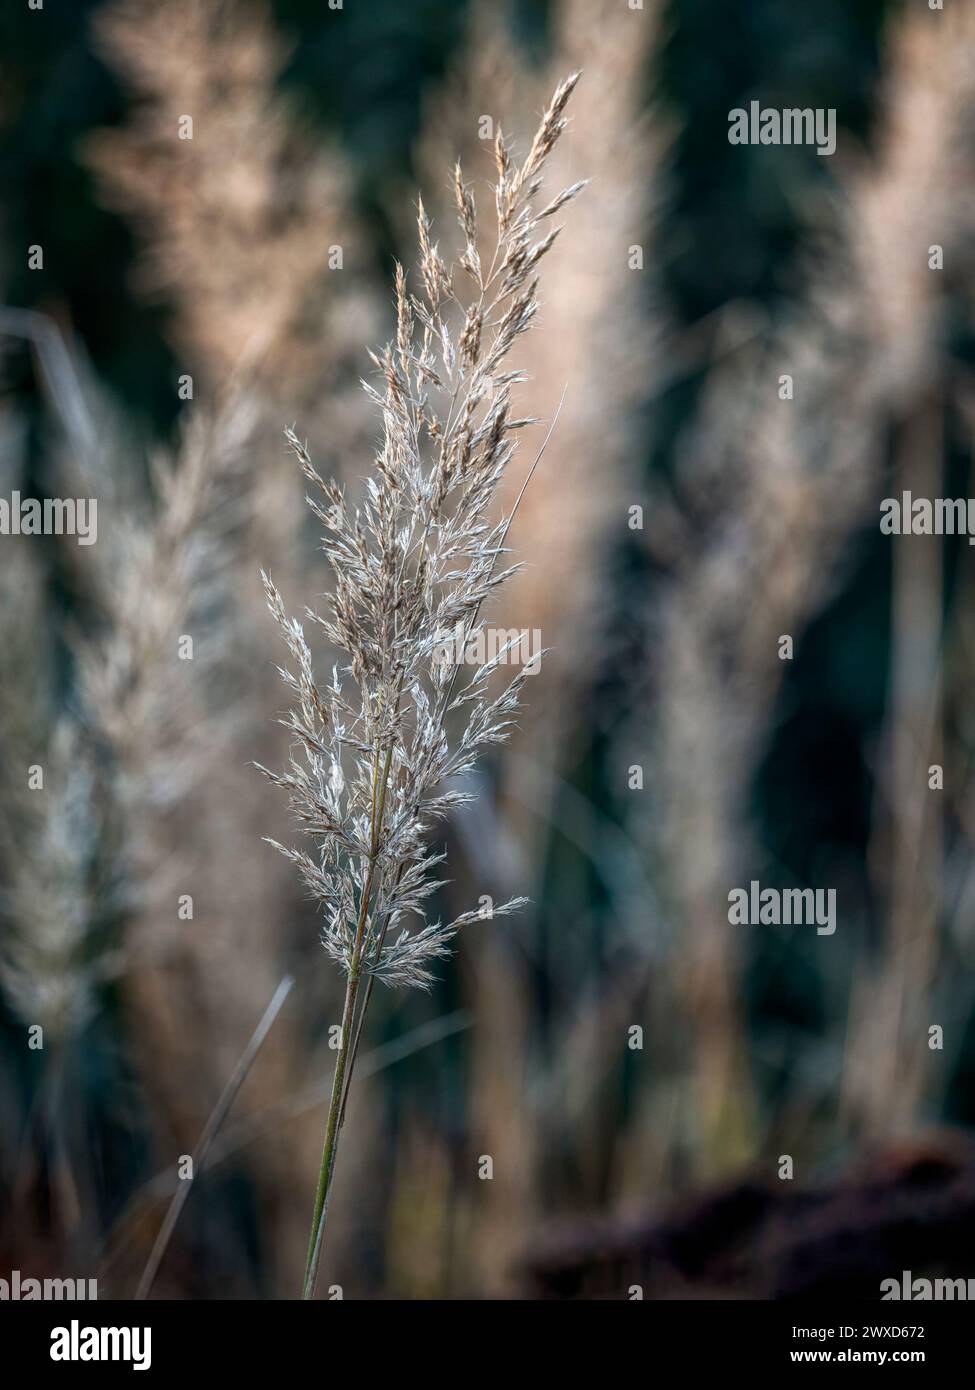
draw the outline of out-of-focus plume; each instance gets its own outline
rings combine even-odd
[[[210,404],[234,391],[257,416],[242,476],[251,495],[249,538],[251,562],[233,574],[238,612],[252,611],[262,603],[258,567],[272,567],[289,591],[310,600],[306,576],[314,538],[304,523],[301,490],[281,462],[283,424],[298,417],[316,455],[334,476],[344,477],[371,449],[371,424],[359,386],[365,343],[379,333],[379,298],[372,289],[372,241],[355,213],[352,171],[337,144],[305,124],[279,84],[290,52],[263,0],[162,0],[148,12],[137,0],[113,0],[95,16],[96,42],[130,94],[131,105],[122,128],[98,131],[85,148],[107,202],[127,215],[143,242],[137,284],[143,293],[170,306],[173,342],[199,385],[194,394]],[[247,755],[270,757],[271,731],[264,716],[274,679],[272,636],[264,624],[236,625],[230,672],[237,720],[229,735],[240,738],[221,766],[195,782],[191,810],[170,833],[173,848],[192,846],[207,869],[207,893],[195,878],[197,906],[207,915],[206,930],[167,916],[162,937],[175,942],[176,954],[139,977],[141,1036],[149,1069],[159,1082],[172,1128],[190,1143],[204,1097],[234,1063],[227,1046],[263,1005],[280,974],[280,955],[293,946],[287,932],[268,932],[269,920],[290,928],[296,905],[285,865],[268,866],[239,851],[269,829],[245,767]],[[281,1028],[248,1086],[283,1084],[273,1065],[285,1046]],[[187,1072],[204,1079],[200,1094],[188,1103]],[[290,1146],[276,1147],[269,1168],[290,1163]],[[203,1051],[211,1066],[201,1069],[194,1060]],[[156,698],[143,685],[144,710]]]
[[[487,803],[479,811],[490,830],[466,837],[474,878],[504,885],[519,864],[545,863],[545,836],[565,796],[554,750],[567,741],[580,711],[610,624],[606,560],[611,536],[625,533],[627,505],[637,498],[638,409],[652,391],[659,331],[650,284],[652,253],[648,241],[661,185],[669,132],[659,112],[647,112],[650,57],[659,39],[660,7],[653,3],[638,11],[603,0],[570,0],[552,11],[552,31],[544,60],[534,61],[516,42],[499,7],[473,6],[468,37],[442,87],[428,100],[417,159],[430,187],[444,190],[435,215],[439,226],[448,217],[448,191],[439,172],[449,150],[471,152],[496,134],[488,114],[500,110],[523,123],[540,110],[556,73],[575,66],[585,69],[569,131],[553,156],[561,184],[591,175],[591,187],[576,208],[573,237],[554,248],[539,318],[547,331],[519,349],[518,364],[533,378],[535,399],[554,431],[517,516],[518,543],[531,553],[531,563],[511,581],[510,625],[538,633],[547,653],[532,684],[532,703],[500,767],[499,800],[506,802],[512,849],[503,853],[503,818]],[[468,946],[477,1017],[472,1125],[479,1145],[506,1158],[471,1216],[478,1285],[504,1292],[540,1196],[539,1144],[556,1143],[564,1097],[561,1078],[537,1075],[529,998],[531,968],[516,930],[485,936]],[[577,999],[567,978],[558,1042],[552,1054],[586,1058],[579,1068],[603,1075],[600,1029],[590,1027],[597,990]]]
[[[945,422],[960,405],[958,373],[950,360],[949,287],[975,305],[975,196],[971,193],[975,112],[975,10],[962,5],[945,14],[909,10],[895,20],[888,36],[877,157],[853,182],[851,221],[864,293],[864,316],[871,329],[870,355],[857,368],[873,377],[878,403],[895,425],[891,491],[932,498],[946,493]],[[924,1043],[931,1007],[931,988],[942,947],[941,889],[945,871],[941,798],[928,787],[929,766],[943,763],[942,734],[945,545],[939,536],[892,537],[891,676],[872,864],[887,866],[875,886],[885,908],[885,932],[878,949],[863,959],[852,995],[844,1095],[847,1118],[856,1131],[874,1139],[906,1131],[918,1118],[933,1055]]]
[[[101,813],[90,749],[86,748],[74,716],[58,713],[53,700],[50,641],[44,639],[42,573],[30,553],[30,538],[7,539],[0,595],[4,660],[0,673],[0,852],[3,874],[0,895],[0,981],[12,1012],[26,1027],[41,1026],[44,1044],[57,1045],[83,1028],[92,1015],[97,987],[110,970],[109,963],[92,948],[91,927],[99,882]]]
[[[260,0],[164,0],[148,9],[136,0],[116,0],[97,13],[96,32],[102,49],[137,101],[126,126],[92,136],[87,152],[108,200],[133,219],[145,240],[139,283],[147,294],[169,298],[178,309],[174,325],[178,345],[211,383],[223,387],[229,373],[259,361],[261,384],[268,397],[300,404],[319,388],[332,363],[364,323],[356,321],[357,297],[339,287],[357,278],[347,260],[361,257],[365,241],[350,211],[352,192],[346,166],[335,146],[301,129],[287,100],[275,90],[289,52]]]
[[[975,11],[963,4],[941,14],[910,7],[894,21],[887,37],[879,128],[872,157],[863,156],[848,179],[851,207],[850,244],[872,350],[859,366],[875,376],[878,395],[884,394],[894,414],[905,412],[941,377],[945,344],[945,283],[966,283],[975,268],[971,237],[975,226],[971,137],[975,106]],[[930,263],[935,247],[943,248],[943,272]]]
[[[905,18],[894,31],[876,157],[844,151],[833,229],[808,269],[808,304],[767,347],[714,374],[676,482],[685,502],[684,560],[672,597],[661,656],[664,769],[659,806],[668,826],[669,863],[678,904],[681,965],[690,1016],[701,1020],[703,1124],[714,1132],[710,1151],[741,1159],[751,1146],[728,1143],[727,1111],[739,1111],[743,1091],[742,1046],[734,1008],[740,976],[726,910],[728,888],[738,883],[747,863],[747,831],[743,830],[749,784],[762,753],[783,669],[776,638],[789,634],[795,644],[826,598],[848,542],[879,498],[885,425],[925,408],[945,349],[939,274],[928,261],[936,243],[961,256],[967,203],[954,197],[952,170],[960,156],[959,83],[971,83],[970,47],[961,41],[972,14],[942,26],[927,14]],[[867,969],[855,998],[847,1089],[853,1110],[891,1112],[895,1084],[878,1082],[878,1038],[902,1012],[904,962],[920,963],[916,950],[904,953],[898,899],[918,921],[918,896],[902,875],[915,860],[895,824],[889,858],[900,887],[885,890],[892,919],[879,970],[896,975],[879,1006],[876,968]],[[929,701],[910,712],[914,734],[903,729],[904,705],[894,689],[894,742],[901,749],[888,802],[917,829],[915,773],[931,737]],[[935,584],[920,625],[938,631],[940,599]],[[780,374],[792,376],[795,399],[779,399]],[[888,1054],[899,1078],[905,1060],[891,1039]],[[928,687],[937,687],[936,659],[930,657]],[[902,549],[894,566],[909,563]],[[921,490],[932,490],[929,470]]]
[[[338,145],[302,124],[293,101],[277,89],[289,52],[262,0],[161,0],[148,10],[137,0],[113,0],[95,16],[96,41],[131,93],[133,106],[123,127],[95,132],[84,148],[107,202],[124,213],[138,230],[143,248],[136,281],[143,294],[172,307],[172,340],[199,384],[194,396],[225,397],[232,382],[243,382],[259,416],[251,452],[255,505],[254,553],[284,577],[303,564],[301,496],[278,463],[282,452],[281,421],[299,418],[315,454],[338,476],[370,448],[369,424],[358,386],[364,363],[362,344],[377,335],[381,317],[369,277],[372,241],[355,213],[352,174]]]
[[[837,374],[836,363],[855,346],[826,315],[804,317],[783,340],[713,372],[704,405],[683,451],[676,482],[685,502],[682,517],[668,511],[660,524],[681,528],[678,564],[660,635],[660,783],[653,796],[664,826],[664,859],[678,919],[674,934],[676,985],[696,1040],[695,1065],[699,1096],[692,1140],[705,1172],[745,1160],[754,1141],[738,1006],[740,953],[727,917],[728,893],[744,872],[748,839],[744,823],[749,784],[764,746],[782,674],[779,637],[797,638],[827,596],[850,534],[862,520],[875,478],[872,401],[857,373]],[[796,399],[779,399],[779,377],[792,375]],[[842,519],[835,513],[837,495],[845,497]]]

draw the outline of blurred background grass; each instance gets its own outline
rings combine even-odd
[[[157,1285],[169,1297],[293,1296],[303,1256],[340,995],[310,908],[261,836],[289,837],[284,811],[246,764],[282,760],[276,642],[255,578],[269,566],[289,603],[313,602],[327,582],[280,431],[294,421],[319,466],[354,488],[368,467],[375,427],[356,381],[390,328],[391,258],[411,263],[415,185],[449,241],[448,169],[459,153],[485,207],[490,169],[477,122],[491,113],[523,147],[555,82],[575,65],[585,70],[554,182],[593,177],[544,285],[542,326],[525,358],[533,409],[549,418],[568,387],[555,436],[511,538],[528,565],[498,622],[538,629],[552,653],[531,683],[521,734],[481,774],[481,800],[446,831],[452,879],[442,910],[525,891],[533,907],[466,937],[429,998],[378,993],[341,1162],[324,1280],[353,1296],[449,1297],[547,1294],[773,1296],[949,1267],[973,1218],[973,821],[969,546],[955,538],[882,538],[875,508],[885,494],[964,496],[970,489],[975,71],[971,6],[829,0],[813,6],[573,0],[504,5],[352,0],[336,12],[310,0],[79,4],[2,15],[0,495],[98,495],[100,542],[3,538],[0,842],[0,1269],[92,1273],[118,1297],[134,1289],[174,1180],[281,975],[298,979],[182,1218]],[[767,106],[836,107],[840,148],[829,160],[809,148],[730,146],[727,112],[756,98]],[[749,883],[837,888],[838,932],[729,926],[727,893]],[[194,636],[194,662],[175,659],[179,635]],[[25,790],[33,764],[45,767],[44,792]],[[174,138],[182,114],[194,116],[193,141]],[[944,766],[944,791],[928,790],[929,765]],[[25,1043],[32,1023],[45,1026],[43,1051]]]

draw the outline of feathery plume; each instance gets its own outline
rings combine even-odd
[[[435,876],[445,857],[427,844],[434,824],[473,797],[459,785],[484,749],[508,738],[528,668],[523,668],[495,695],[490,679],[508,654],[506,647],[458,681],[460,661],[447,653],[457,629],[470,641],[484,633],[483,603],[518,569],[505,561],[511,515],[492,518],[493,503],[515,452],[517,430],[533,421],[513,415],[512,388],[524,378],[504,361],[537,316],[538,267],[559,233],[536,206],[544,166],[566,124],[565,110],[579,74],[558,84],[525,161],[518,163],[499,136],[495,196],[497,232],[490,258],[482,250],[474,191],[456,166],[453,187],[463,249],[457,264],[448,267],[422,202],[418,201],[419,283],[412,292],[402,267],[396,271],[396,338],[371,357],[382,381],[363,386],[382,416],[382,435],[362,506],[352,507],[337,484],[323,481],[294,431],[287,437],[312,492],[308,499],[325,532],[323,546],[334,576],[327,615],[306,614],[344,659],[327,685],[318,682],[301,621],[290,617],[270,577],[264,576],[267,598],[292,660],[280,673],[296,703],[282,722],[295,739],[288,771],[263,773],[288,792],[294,816],[313,842],[312,852],[276,845],[293,863],[324,913],[323,945],[347,975],[345,1007],[304,1285],[305,1298],[314,1292],[342,1110],[372,981],[427,988],[434,964],[457,931],[489,914],[467,912],[447,924],[426,922],[426,903],[441,881]],[[464,711],[460,735],[447,737],[448,716]],[[515,910],[525,901],[517,897],[490,912],[495,917]],[[555,200],[564,206],[581,189],[578,183]]]

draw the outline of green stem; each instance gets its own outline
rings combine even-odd
[[[363,888],[343,1011],[340,1045],[333,1077],[324,1145],[313,1214],[302,1296],[305,1300],[313,1298],[324,1242],[324,1234],[347,1086],[346,1073],[349,1081],[356,1048],[353,1044],[353,1023],[360,980],[369,908],[379,848],[393,748],[391,743],[387,751],[378,789],[374,778],[373,795],[372,836],[366,878]],[[357,1044],[362,1021],[361,1017],[354,1037]]]
[[[303,1299],[313,1298],[322,1251],[325,1222],[336,1160],[339,1119],[344,1091],[344,1083],[350,1048],[354,1011],[359,982],[358,974],[350,973],[347,983],[341,1033],[341,1040],[333,1078],[322,1158],[313,1214],[303,1286]]]

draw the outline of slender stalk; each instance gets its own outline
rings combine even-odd
[[[341,1042],[333,1078],[321,1165],[313,1213],[302,1295],[305,1300],[313,1298],[322,1251],[325,1222],[335,1165],[340,1114],[344,1092],[344,1081],[351,1048],[352,1023],[360,975],[350,973],[348,977],[343,1014]]]
[[[353,1029],[368,919],[368,911],[379,850],[389,776],[392,762],[393,745],[390,741],[378,787],[374,779],[373,793],[372,834],[366,879],[363,886],[352,961],[347,980],[339,1049],[333,1078],[322,1158],[313,1213],[302,1295],[305,1300],[313,1298],[323,1248],[325,1227],[347,1088],[346,1073],[351,1081],[351,1065],[354,1061]],[[362,1023],[361,1017],[355,1035],[357,1041]]]
[[[148,1298],[181,1212],[194,1182],[205,1166],[211,1145],[229,1111],[294,983],[292,977],[284,976],[239,1060],[204,1128],[192,1157],[193,1180],[178,1183],[146,1265],[135,1295],[137,1302]]]

